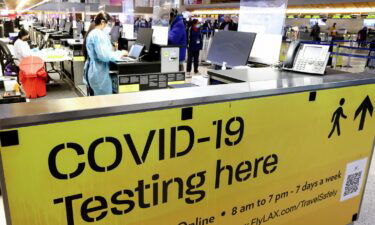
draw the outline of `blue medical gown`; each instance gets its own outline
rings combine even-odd
[[[112,81],[109,74],[109,62],[118,60],[121,56],[121,52],[116,52],[112,50],[112,45],[110,41],[109,36],[100,29],[95,29],[90,32],[86,40],[86,45],[88,56],[89,57],[86,61],[84,69],[85,74],[84,79],[85,83],[89,85],[94,92],[95,95],[105,95],[112,94]],[[87,81],[86,75],[89,79]]]

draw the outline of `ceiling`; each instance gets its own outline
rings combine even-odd
[[[27,1],[26,2],[23,8],[28,8],[28,7],[36,4],[40,2],[42,2],[42,0],[0,0],[0,3],[5,1],[7,7],[11,10],[13,10],[17,8],[17,4],[18,5],[22,2],[23,2]],[[0,8],[3,8],[5,7],[1,7],[1,5],[0,4]]]
[[[368,7],[371,8],[375,8],[375,2],[364,2],[367,0],[289,0],[289,7],[287,8],[325,8],[329,7],[350,8],[364,8]],[[19,4],[23,2],[25,6],[21,8],[27,8],[38,3],[44,1],[42,0],[0,0],[0,9],[2,9],[6,8],[5,5],[11,10],[12,10],[16,9]],[[222,0],[222,2],[229,2],[234,0]],[[337,3],[333,5],[329,3]],[[318,3],[325,3],[323,4],[316,4]],[[239,3],[240,0],[238,0]],[[210,0],[213,1],[215,0]]]

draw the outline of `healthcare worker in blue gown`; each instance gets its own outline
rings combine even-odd
[[[88,88],[88,95],[92,96],[113,94],[112,80],[109,74],[109,62],[114,62],[120,59],[127,54],[126,52],[114,51],[113,46],[110,40],[109,34],[111,30],[110,21],[111,23],[111,18],[109,14],[105,12],[100,12],[95,18],[93,23],[90,28],[85,38],[84,43],[84,53],[86,61],[84,68],[84,80]]]

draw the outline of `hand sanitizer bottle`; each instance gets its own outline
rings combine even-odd
[[[226,70],[227,68],[226,67],[227,63],[225,62],[223,62],[222,66],[222,70]]]

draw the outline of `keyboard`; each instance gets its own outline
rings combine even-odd
[[[137,60],[133,58],[127,57],[123,57],[125,58],[121,58],[121,59],[117,61],[122,62],[136,62]]]

